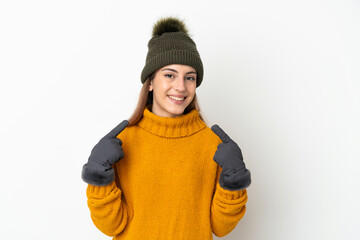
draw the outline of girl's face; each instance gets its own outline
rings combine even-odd
[[[193,99],[195,95],[196,85],[196,76],[197,78],[196,70],[192,67],[186,65],[172,64],[163,67],[156,72],[154,78],[150,81],[149,91],[153,91],[153,97],[152,112],[157,115],[163,117],[176,117],[182,115],[186,107],[190,104]]]

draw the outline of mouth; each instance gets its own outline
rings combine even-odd
[[[184,104],[184,102],[187,97],[183,96],[185,97],[177,97],[170,95],[166,95],[169,97],[170,101],[174,102],[173,103],[181,105],[183,102]]]
[[[172,95],[168,95],[168,97],[174,100],[181,101],[185,100],[186,97],[185,96],[183,97],[177,97]]]

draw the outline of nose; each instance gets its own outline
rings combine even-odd
[[[181,92],[185,91],[186,89],[185,85],[185,81],[183,77],[180,78],[180,77],[176,79],[174,88],[178,91]]]

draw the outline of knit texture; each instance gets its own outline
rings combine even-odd
[[[174,64],[181,64],[191,66],[196,69],[197,73],[197,88],[201,84],[203,77],[203,65],[199,54],[197,50],[195,42],[184,32],[166,32],[159,36],[157,35],[151,38],[148,44],[148,51],[145,65],[141,74],[141,82],[144,83],[147,78],[150,74],[163,67],[167,65]]]
[[[157,116],[146,108],[140,123],[127,128],[117,136],[123,143],[124,157],[114,167],[116,175],[114,182],[106,186],[96,186],[88,185],[87,191],[88,203],[92,220],[99,230],[116,240],[124,239],[128,240],[137,239],[169,239],[206,240],[213,239],[212,233],[219,237],[224,236],[231,232],[244,215],[246,210],[247,194],[246,189],[238,191],[231,191],[221,188],[218,182],[221,169],[212,159],[221,140],[200,118],[197,110],[193,110],[189,113],[175,118]]]

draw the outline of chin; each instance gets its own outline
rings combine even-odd
[[[175,115],[182,115],[185,109],[181,110],[173,111],[169,111],[170,114]]]
[[[169,108],[168,111],[170,114],[175,115],[181,115],[183,114],[185,109],[187,108],[185,107],[171,107],[173,108]]]

